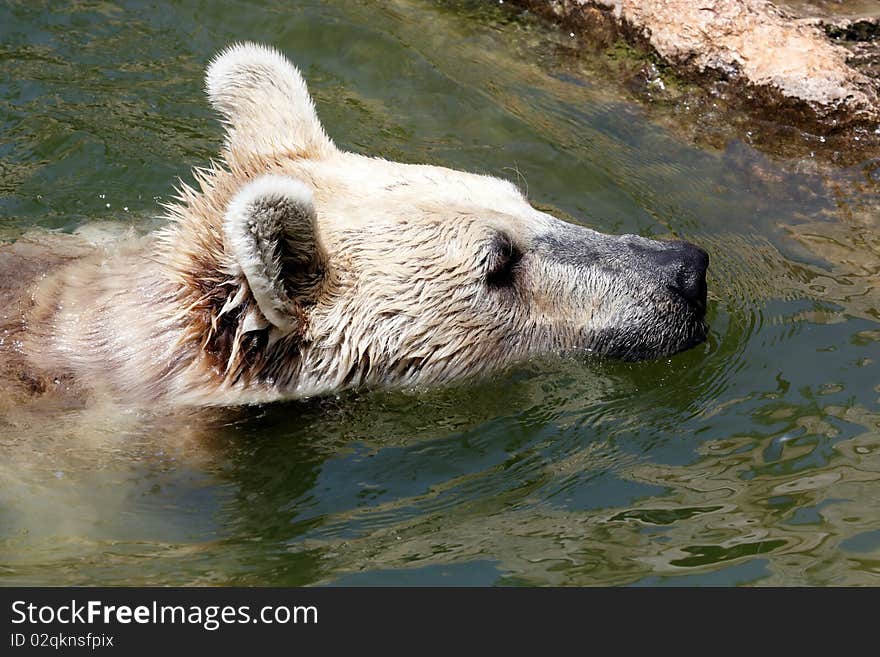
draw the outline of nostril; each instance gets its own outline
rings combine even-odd
[[[671,290],[681,296],[687,301],[700,307],[705,308],[707,293],[707,288],[705,274],[705,270],[697,271],[682,269],[675,278],[674,282],[668,285]]]
[[[680,259],[680,264],[669,287],[686,300],[701,309],[705,309],[707,296],[706,273],[709,261],[708,253],[704,250],[687,242],[677,242]]]

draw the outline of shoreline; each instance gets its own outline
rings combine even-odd
[[[824,137],[841,136],[861,142],[856,150],[880,148],[880,6],[861,12],[858,3],[827,3],[780,0],[778,5],[766,0],[605,0],[507,0],[511,3],[558,24],[598,47],[607,48],[622,41],[649,56],[681,80],[712,92],[713,85],[723,85],[734,106],[762,120],[773,121]]]

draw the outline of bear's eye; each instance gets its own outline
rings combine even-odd
[[[523,254],[508,235],[500,234],[493,239],[488,260],[488,268],[486,276],[486,283],[491,287],[508,287],[514,283],[517,266],[521,260]]]

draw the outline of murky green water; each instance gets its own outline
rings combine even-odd
[[[688,144],[674,127],[687,121],[688,108],[648,109],[629,103],[587,61],[571,57],[569,37],[486,2],[339,2],[180,2],[6,2],[0,6],[0,233],[8,237],[35,226],[69,231],[96,218],[148,228],[177,176],[217,155],[221,133],[200,90],[203,65],[217,49],[237,39],[275,43],[303,68],[329,132],[341,146],[410,162],[430,162],[518,179],[541,208],[606,231],[686,237],[711,251],[710,316],[713,329],[708,344],[667,361],[636,365],[543,361],[458,389],[374,394],[261,408],[188,431],[156,414],[66,411],[38,419],[14,413],[0,421],[0,584],[786,584],[880,584],[880,231],[880,161],[839,169],[812,159],[778,161],[737,139],[712,152]]]

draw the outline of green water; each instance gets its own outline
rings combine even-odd
[[[587,57],[574,57],[569,35],[489,2],[336,2],[7,2],[0,5],[0,235],[10,237],[35,227],[70,230],[96,219],[150,229],[177,177],[216,156],[222,135],[200,88],[203,66],[215,51],[237,39],[274,43],[303,69],[328,131],[342,147],[409,162],[429,162],[516,179],[540,208],[604,231],[686,238],[710,250],[710,338],[705,345],[666,361],[633,365],[552,360],[530,363],[487,380],[439,390],[363,394],[254,409],[189,433],[183,420],[116,409],[0,418],[0,584],[485,585],[496,584],[775,585],[880,584],[880,292],[880,161],[840,168],[819,157],[782,160],[755,150],[747,135],[705,151],[683,136],[690,108],[634,105]]]

